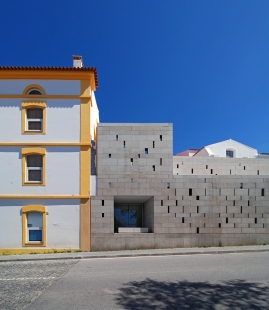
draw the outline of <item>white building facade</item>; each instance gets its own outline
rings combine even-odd
[[[0,67],[0,232],[2,249],[75,249],[90,250],[90,206],[91,180],[96,183],[95,176],[91,176],[91,164],[92,142],[95,138],[97,125],[99,118],[94,92],[98,85],[96,68],[34,68]]]

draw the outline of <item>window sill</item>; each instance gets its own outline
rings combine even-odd
[[[41,131],[36,131],[32,130],[34,131],[30,131],[26,130],[28,131],[23,131],[22,134],[44,134],[42,135],[47,134],[45,132]]]
[[[44,186],[46,185],[42,182],[38,183],[39,182],[34,183],[36,182],[26,182],[21,185],[26,186]]]
[[[24,244],[26,245],[23,246],[28,247],[32,247],[30,246],[39,247],[45,247],[46,246],[43,242],[39,243],[33,242],[35,243],[28,243],[30,242]]]

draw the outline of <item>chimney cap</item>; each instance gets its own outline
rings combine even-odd
[[[83,63],[82,56],[76,55],[74,55],[72,56],[73,60],[73,67],[76,68],[81,68],[83,67]]]
[[[74,55],[72,56],[74,60],[82,60],[82,56],[76,55]]]

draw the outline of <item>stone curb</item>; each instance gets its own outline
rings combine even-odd
[[[265,249],[261,248],[249,249],[238,249],[238,246],[233,249],[221,250],[208,250],[196,251],[198,250],[190,251],[182,249],[182,251],[167,251],[163,250],[159,251],[159,252],[155,250],[150,253],[137,252],[133,253],[119,253],[107,252],[107,254],[102,254],[94,253],[90,255],[84,254],[86,255],[77,255],[71,254],[67,255],[59,254],[46,254],[42,257],[38,256],[40,254],[35,254],[34,258],[31,254],[31,257],[20,257],[19,255],[13,256],[15,255],[5,256],[6,259],[0,258],[0,262],[6,262],[29,261],[53,260],[70,259],[79,259],[77,260],[86,259],[93,259],[116,258],[139,257],[162,256],[175,256],[190,255],[223,254],[240,253],[263,252],[269,252],[269,246]]]

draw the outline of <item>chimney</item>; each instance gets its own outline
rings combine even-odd
[[[83,63],[82,56],[73,55],[72,58],[73,56],[73,67],[76,68],[81,68],[83,67]]]

